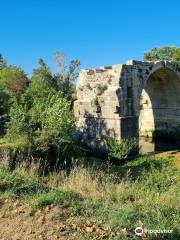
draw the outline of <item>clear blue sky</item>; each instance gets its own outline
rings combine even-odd
[[[155,46],[171,45],[180,46],[180,0],[174,0],[101,0],[19,0],[0,0],[0,51],[10,64],[17,64],[24,68],[27,73],[31,74],[31,69],[37,66],[37,59],[43,58],[52,69],[54,65],[53,54],[58,50],[65,52],[70,59],[77,58],[81,61],[81,67],[84,68],[122,63],[129,59],[141,59],[144,51],[148,50]]]

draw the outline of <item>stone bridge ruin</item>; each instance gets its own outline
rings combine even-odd
[[[119,64],[111,66],[106,66],[95,69],[81,71],[77,83],[77,99],[75,102],[75,114],[78,119],[78,126],[88,144],[95,147],[102,142],[102,139],[107,136],[113,136],[119,139],[129,138],[143,136],[151,136],[153,131],[158,130],[172,130],[180,127],[180,62],[159,61],[157,62],[146,62],[130,60],[125,64]]]

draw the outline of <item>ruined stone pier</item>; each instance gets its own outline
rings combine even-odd
[[[94,69],[90,69],[82,70],[77,81],[77,99],[75,102],[75,114],[78,120],[78,127],[87,143],[96,148],[97,143],[101,145],[101,140],[107,136],[113,136],[119,139],[143,136],[149,136],[154,130],[161,129],[159,130],[167,129],[171,130],[180,127],[180,62],[159,61],[157,62],[146,62],[130,60],[125,64],[119,64],[111,66],[105,66]]]

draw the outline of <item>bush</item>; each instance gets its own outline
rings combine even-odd
[[[22,69],[18,67],[14,66],[10,66],[8,67],[4,67],[0,72],[0,88],[3,88],[5,92],[9,94],[11,96],[18,96],[26,87],[28,83],[28,79],[26,75]]]
[[[45,191],[45,187],[39,179],[38,176],[33,173],[28,173],[22,170],[18,169],[17,171],[11,172],[10,172],[6,166],[1,166],[0,171],[0,193],[8,193],[8,195],[9,195],[16,198],[17,197],[22,197],[27,194],[28,195],[32,195],[40,192]]]
[[[144,53],[143,61],[144,60],[145,61],[162,61],[166,60],[171,61],[175,60],[176,61],[180,61],[178,60],[179,58],[179,48],[171,46],[166,46],[162,47],[156,47],[152,49],[148,52]]]
[[[49,191],[45,192],[40,192],[36,194],[33,196],[26,197],[26,200],[28,200],[32,208],[32,209],[36,209],[41,208],[48,205],[55,204],[63,204],[63,203],[68,201],[71,202],[75,201],[80,200],[80,197],[76,194],[72,192],[68,191],[64,191],[60,189],[49,189]]]
[[[7,65],[1,55],[0,56],[0,135],[4,135],[6,131],[6,122],[8,122],[9,118],[8,116],[10,108],[12,101],[13,97],[18,99],[20,95],[26,89],[29,80],[24,72],[21,68],[14,66],[7,66]]]
[[[13,146],[17,149],[12,149],[15,156],[19,152],[24,152],[26,156],[33,156],[37,158],[41,158],[41,166],[48,168],[58,168],[61,163],[70,161],[81,153],[80,148],[77,142],[78,141],[75,135],[75,119],[69,102],[63,97],[61,93],[57,92],[49,92],[49,94],[35,99],[30,105],[25,101],[24,103],[24,95],[18,102],[15,100],[10,110],[10,121],[8,125],[8,130],[6,135],[6,139],[10,142],[14,142]],[[23,145],[24,149],[22,149],[22,144],[20,145],[21,149],[18,149],[19,144],[15,144],[23,139],[25,140]],[[27,162],[29,157],[26,157]]]
[[[114,138],[108,138],[105,143],[107,151],[108,151],[108,155],[109,159],[113,160],[114,159],[120,160],[124,160],[130,157],[137,155],[139,151],[139,147],[136,139],[130,139],[132,140],[125,139],[121,141],[118,140]]]
[[[79,140],[75,135],[75,119],[72,108],[74,88],[74,82],[77,76],[79,61],[73,60],[67,67],[64,61],[63,55],[59,53],[56,59],[58,63],[59,70],[58,74],[54,75],[42,59],[39,60],[39,67],[33,70],[32,78],[29,81],[24,71],[17,67],[13,66],[7,66],[1,55],[0,56],[0,99],[1,103],[0,112],[0,117],[3,116],[0,120],[0,133],[5,134],[3,141],[10,147],[9,149],[12,154],[10,162],[11,169],[14,169],[18,162],[24,158],[28,164],[31,162],[32,157],[36,159],[41,159],[39,164],[45,168],[53,167],[54,168],[58,168],[60,164],[66,162],[66,167],[68,162],[72,162],[81,153],[81,149],[79,145]]]
[[[103,94],[107,89],[108,88],[107,85],[101,85],[99,84],[97,88],[97,95],[99,96]]]

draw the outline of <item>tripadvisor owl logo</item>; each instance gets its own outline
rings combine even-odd
[[[142,227],[138,227],[135,229],[135,233],[137,236],[141,236],[143,233],[143,228]]]
[[[146,233],[153,234],[170,234],[174,231],[171,229],[148,229],[144,228],[144,229],[141,227],[136,227],[135,231],[135,235],[140,236],[142,236],[144,232],[146,235]]]

